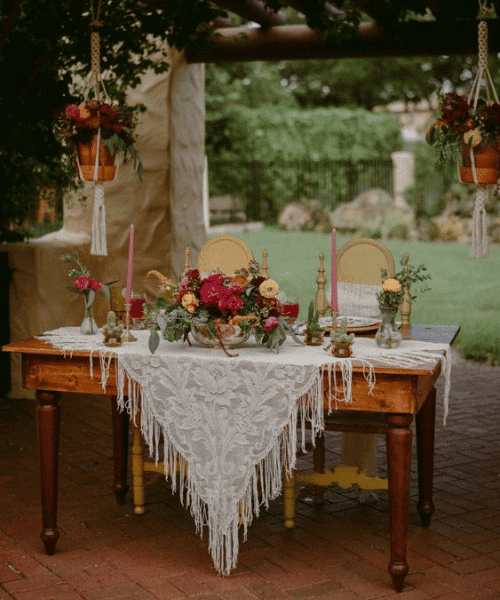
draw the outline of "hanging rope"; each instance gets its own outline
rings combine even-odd
[[[485,205],[488,195],[487,187],[480,185],[477,189],[473,214],[472,231],[472,240],[471,257],[476,258],[484,258],[488,255],[487,238],[487,218]]]
[[[97,145],[96,158],[94,166],[94,197],[92,231],[91,254],[99,256],[107,256],[106,229],[106,215],[104,199],[104,185],[98,181],[100,168],[99,165],[99,159],[101,144],[101,132],[99,127],[97,133]],[[90,0],[91,30],[90,40],[91,48],[91,72],[89,75],[89,83],[86,88],[85,99],[86,101],[91,87],[93,88],[94,97],[99,103],[101,100],[101,89],[107,99],[107,95],[102,80],[100,68],[100,37],[98,29],[104,24],[100,21],[101,5],[101,0],[97,3],[97,9],[94,9],[94,5],[93,0]]]
[[[478,104],[482,85],[484,84],[486,100],[489,105],[493,102],[500,103],[488,67],[488,28],[484,16],[491,14],[491,10],[487,7],[487,1],[478,0],[481,20],[478,25],[478,70],[467,101],[476,109]],[[487,256],[487,218],[485,205],[488,195],[487,188],[479,183],[476,166],[474,150],[471,143],[470,150],[471,168],[474,182],[477,186],[472,222],[472,241],[471,256],[475,258],[483,258]]]

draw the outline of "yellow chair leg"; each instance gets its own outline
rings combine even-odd
[[[284,526],[291,529],[295,527],[295,505],[296,501],[295,496],[295,481],[293,472],[291,477],[284,476],[284,492],[283,490],[284,498]]]
[[[132,451],[132,464],[133,486],[133,496],[135,508],[134,509],[135,514],[144,514],[145,510],[145,493],[144,480],[143,443],[140,426],[134,426],[134,431]]]

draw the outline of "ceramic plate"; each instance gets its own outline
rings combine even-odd
[[[369,331],[373,329],[377,329],[381,319],[366,317],[341,316],[339,319],[347,319],[348,332],[354,332]],[[319,321],[322,328],[331,328],[332,324],[332,317],[321,317]],[[296,326],[295,331],[302,336],[306,327],[306,322],[302,322]]]

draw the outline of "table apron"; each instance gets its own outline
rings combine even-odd
[[[361,411],[415,414],[419,411],[434,386],[439,375],[439,369],[430,373],[421,375],[393,374],[376,374],[375,385],[371,393],[367,381],[362,373],[354,372],[352,378],[352,402],[347,404],[342,401],[343,396],[341,390],[337,390],[337,406],[334,399],[330,400],[329,379],[328,374],[324,373],[324,409],[330,408],[344,411]],[[341,386],[341,380],[338,380],[337,384]]]
[[[90,375],[90,361],[89,357],[74,356],[68,357],[53,355],[45,355],[23,354],[23,386],[28,389],[57,391],[62,392],[75,392],[100,395],[117,395],[116,380],[116,360],[112,358],[105,388],[104,390],[101,383],[102,375],[99,357],[92,358],[93,370],[93,376]]]
[[[112,358],[105,388],[101,384],[102,375],[99,357],[93,358],[93,376],[90,375],[90,358],[79,356],[67,357],[55,355],[23,354],[23,377],[24,387],[28,389],[57,391],[62,392],[75,392],[104,395],[117,395],[116,378],[116,360]],[[437,369],[431,373],[419,375],[411,374],[393,374],[377,373],[375,385],[371,395],[363,373],[353,372],[352,383],[352,395],[353,401],[349,404],[343,403],[341,394],[338,394],[340,400],[337,404],[337,410],[403,413],[416,414],[433,388],[439,373]],[[328,374],[324,373],[324,407],[328,408],[329,383]],[[335,403],[332,399],[332,408],[335,408]]]

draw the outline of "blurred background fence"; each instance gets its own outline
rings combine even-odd
[[[350,201],[363,191],[374,188],[381,188],[393,195],[393,163],[391,158],[383,159],[353,161],[324,159],[276,160],[271,161],[253,160],[249,161],[216,159],[209,162],[209,197],[230,196],[241,200],[247,221],[263,221],[268,224],[276,223],[281,210],[291,202],[299,202],[305,200],[319,200],[326,209],[332,210],[341,203]]]

